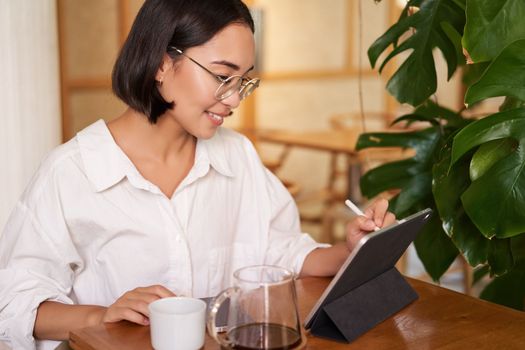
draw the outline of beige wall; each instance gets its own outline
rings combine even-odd
[[[359,111],[358,68],[359,56],[365,73],[371,71],[366,55],[366,48],[387,28],[389,6],[375,5],[373,1],[362,1],[362,50],[359,52],[359,14],[358,1],[352,0],[255,0],[255,6],[263,10],[263,68],[268,80],[263,80],[257,95],[256,115],[258,127],[267,128],[281,128],[299,131],[330,128],[329,120],[334,114]],[[279,173],[281,177],[299,182],[304,192],[315,192],[326,185],[329,166],[329,156],[323,152],[294,149]],[[383,80],[378,74],[365,74],[362,83],[364,94],[364,110],[369,111],[383,111],[387,108]],[[280,149],[263,145],[259,148],[269,157],[275,157]],[[375,121],[367,121],[368,130],[383,126]],[[279,75],[294,75],[292,79],[280,79]]]

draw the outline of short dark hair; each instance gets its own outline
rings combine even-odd
[[[146,0],[139,11],[128,36],[121,50],[113,68],[112,77],[112,87],[114,94],[133,109],[146,115],[151,123],[156,123],[158,117],[174,106],[173,102],[166,102],[158,90],[155,79],[156,73],[169,46],[174,46],[182,50],[204,44],[223,28],[232,23],[244,23],[254,32],[254,22],[247,6],[240,0]],[[174,58],[177,53],[169,52]]]

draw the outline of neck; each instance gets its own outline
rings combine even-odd
[[[108,126],[117,143],[126,153],[131,152],[137,157],[156,162],[167,163],[171,159],[176,159],[189,153],[193,154],[196,146],[196,138],[185,130],[172,118],[165,116],[158,119],[156,124],[151,124],[148,120],[146,116],[130,108],[128,108],[124,113],[109,123]]]

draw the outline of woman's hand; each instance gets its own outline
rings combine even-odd
[[[349,250],[352,251],[361,238],[367,234],[374,231],[377,228],[381,228],[390,225],[395,222],[395,218],[394,214],[388,211],[388,201],[385,199],[378,199],[364,212],[365,216],[358,216],[347,225],[346,243]]]
[[[142,325],[149,325],[149,314],[148,305],[154,301],[161,298],[174,296],[176,295],[166,288],[160,285],[152,285],[154,286],[143,287],[139,287],[125,293],[106,309],[101,319],[101,322],[117,322],[122,320],[126,320],[132,322]]]
[[[300,277],[315,276],[334,276],[347,258],[349,253],[353,250],[355,246],[362,237],[371,232],[377,227],[379,228],[390,225],[395,222],[395,216],[391,213],[387,211],[388,207],[388,201],[384,199],[379,199],[365,211],[364,216],[358,216],[347,225],[347,229],[346,242],[339,242],[331,247],[314,249],[306,257],[300,273]]]
[[[102,306],[92,305],[74,305],[53,301],[43,301],[38,308],[33,333],[36,339],[67,340],[71,330],[98,325],[104,322],[114,322],[125,320],[144,325],[149,325],[149,318],[148,304],[151,302],[161,298],[175,296],[172,292],[163,286],[155,285],[154,286],[142,287],[137,288],[124,294],[111,305],[107,308]]]

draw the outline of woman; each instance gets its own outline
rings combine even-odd
[[[71,329],[123,320],[148,325],[148,304],[156,299],[174,295],[213,296],[230,284],[232,272],[239,267],[256,264],[272,264],[287,267],[301,276],[329,276],[335,273],[359,239],[376,227],[393,223],[393,215],[387,212],[388,201],[378,201],[366,213],[349,224],[346,243],[330,246],[316,243],[308,235],[300,233],[298,214],[292,199],[280,182],[263,167],[251,143],[244,136],[219,127],[238,105],[260,83],[249,76],[254,64],[253,21],[245,5],[240,0],[147,0],[139,12],[113,70],[113,90],[130,108],[107,125],[101,120],[78,133],[76,137],[53,151],[43,163],[11,215],[0,242],[0,338],[15,348],[34,348],[36,339],[66,340]],[[37,341],[37,348],[54,348],[55,342]]]

